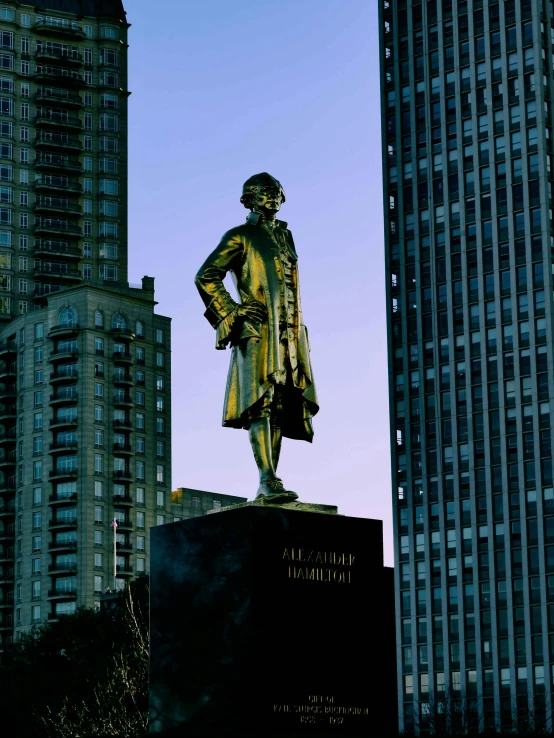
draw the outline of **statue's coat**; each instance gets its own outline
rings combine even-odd
[[[263,224],[255,214],[251,214],[246,223],[226,232],[218,246],[206,260],[196,275],[195,282],[206,306],[205,316],[217,332],[216,347],[223,350],[227,344],[233,346],[224,404],[223,426],[241,428],[247,426],[246,413],[274,383],[283,383],[285,374],[280,346],[279,323],[280,306],[284,301],[285,282],[278,244],[270,227]],[[287,338],[289,355],[297,358],[298,370],[293,381],[297,390],[289,394],[292,401],[287,403],[282,430],[284,436],[295,439],[311,441],[313,437],[311,418],[317,413],[319,408],[310,360],[308,334],[302,319],[298,278],[297,257],[291,233],[283,221],[276,221],[281,236],[285,238],[293,265],[292,277],[296,306],[296,321]],[[262,323],[255,323],[236,316],[237,305],[222,282],[228,271],[232,275],[242,302],[256,300],[267,308],[267,319]]]

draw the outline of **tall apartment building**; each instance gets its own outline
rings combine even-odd
[[[432,729],[438,721],[472,727],[509,730],[527,724],[552,727],[554,676],[554,502],[551,428],[554,408],[552,267],[553,259],[552,185],[553,5],[543,0],[379,0],[391,435],[396,579],[400,730]]]
[[[120,0],[42,0],[40,7],[21,3],[0,3],[0,652],[9,646],[17,632],[84,606],[97,606],[106,587],[123,587],[130,576],[148,570],[148,529],[171,519],[170,320],[155,313],[154,280],[146,276],[138,286],[127,283],[127,24]]]

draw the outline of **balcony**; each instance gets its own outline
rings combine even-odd
[[[53,363],[59,361],[61,361],[78,357],[78,352],[77,348],[69,347],[61,347],[51,352],[50,351],[49,361]]]
[[[0,435],[0,444],[15,443],[16,437],[16,430],[15,426],[9,429],[8,433],[4,433]],[[14,487],[15,489],[15,484]]]
[[[33,206],[33,210],[37,213],[44,211],[53,211],[76,216],[76,217],[82,215],[82,207],[72,202],[71,203],[65,198],[41,197],[39,196]],[[57,221],[59,219],[53,219]]]
[[[113,495],[113,506],[123,506],[128,507],[133,505],[133,498],[129,495]]]
[[[123,454],[132,455],[133,452],[130,444],[113,443],[113,451],[119,454]]]
[[[34,228],[34,232],[36,235],[43,234],[47,236],[50,235],[61,235],[67,238],[81,238],[82,234],[82,229],[78,226],[66,222],[60,219],[37,218]]]
[[[54,469],[49,472],[49,477],[51,481],[73,480],[77,479],[78,473],[77,469]]]
[[[52,454],[62,453],[66,451],[76,450],[78,446],[77,441],[57,441],[49,444],[49,453]]]
[[[133,480],[132,474],[130,470],[120,470],[113,472],[113,478],[115,482],[132,482]]]
[[[112,358],[115,363],[126,364],[132,364],[133,359],[130,353],[117,351],[112,353]]]
[[[67,529],[69,530],[77,528],[77,518],[66,518],[64,519],[54,519],[50,520],[48,525],[50,529],[54,529],[58,530]]]
[[[0,386],[0,401],[7,401],[5,400],[15,399],[17,393],[15,387],[9,386],[3,385],[5,386]]]
[[[38,71],[34,75],[37,85],[51,84],[57,86],[62,86],[72,88],[80,88],[85,87],[83,76],[72,70],[64,68],[45,65]]]
[[[52,340],[58,339],[64,337],[74,337],[78,334],[79,330],[79,324],[68,325],[56,326],[50,330],[48,334],[48,338]]]
[[[64,551],[71,552],[75,551],[77,548],[77,541],[72,541],[63,543],[54,541],[48,544],[48,550],[51,552],[57,551],[62,552]]]
[[[79,139],[71,138],[66,134],[40,131],[38,135],[36,136],[34,144],[37,150],[61,150],[65,152],[70,150],[76,152],[83,150],[83,144]]]
[[[42,112],[35,115],[35,125],[39,128],[45,125],[59,129],[68,130],[79,131],[83,129],[83,123],[80,118],[68,116],[61,113],[49,112]]]
[[[12,573],[0,573],[0,585],[13,584],[14,580],[14,574]],[[13,608],[13,601],[11,604]]]
[[[125,328],[112,328],[111,333],[115,340],[120,340],[130,342],[135,339],[135,334],[132,330]]]
[[[57,601],[66,600],[73,600],[77,598],[77,589],[56,589],[48,591],[48,600],[59,600]]]
[[[48,566],[48,573],[71,573],[77,571],[77,564],[68,562],[66,563],[59,563],[57,562]]]
[[[59,172],[63,174],[68,173],[66,172],[79,174],[83,172],[83,166],[77,158],[64,155],[56,154],[49,152],[39,152],[34,164],[37,171],[48,171]]]
[[[134,431],[134,429],[129,418],[124,419],[126,420],[113,420],[113,426],[114,430]]]
[[[78,379],[78,373],[76,372],[72,374],[68,374],[56,372],[50,373],[50,384],[60,383],[68,381],[74,381]]]
[[[116,570],[117,568],[117,576],[120,577],[129,577],[133,575],[133,569],[131,565],[127,565],[123,566],[117,565]]]
[[[77,504],[77,492],[69,496],[60,496],[55,493],[49,496],[49,504],[54,506],[56,505]]]
[[[129,553],[133,551],[133,546],[132,544],[127,542],[123,543],[116,542],[116,547],[119,552],[120,551],[125,552],[129,552]]]
[[[13,466],[16,462],[15,449],[11,449],[8,453],[3,455],[0,459],[0,468],[5,469],[6,467]]]
[[[14,341],[6,341],[1,343],[0,344],[0,357],[4,356],[8,354],[15,354],[17,351],[17,343]]]
[[[0,518],[4,519],[8,517],[15,517],[15,500],[10,500],[6,506],[0,507]]]
[[[78,394],[76,386],[71,386],[69,387],[61,387],[55,392],[51,394],[50,399],[50,405],[54,406],[59,405],[70,404],[77,401],[78,397]]]
[[[10,364],[4,364],[4,366],[0,365],[0,379],[12,377],[16,376],[17,370],[16,362],[10,362]]]
[[[73,21],[52,18],[48,20],[44,19],[39,20],[37,19],[34,26],[34,32],[41,35],[58,36],[67,39],[84,39],[86,36],[82,27]]]
[[[117,530],[120,531],[127,530],[132,531],[133,529],[133,524],[131,520],[130,519],[118,520],[120,519],[117,520],[118,526]]]
[[[61,429],[65,428],[74,429],[78,426],[78,422],[76,418],[55,417],[50,420],[50,427],[52,430],[57,429]]]
[[[83,98],[78,94],[69,93],[66,89],[62,91],[55,88],[48,88],[46,87],[36,93],[35,98],[37,104],[45,103],[59,105],[66,107],[77,108],[83,108]]]
[[[44,176],[39,180],[35,181],[34,187],[37,192],[59,192],[80,195],[82,191],[82,186],[78,181],[70,180],[66,177]]]
[[[35,256],[43,255],[44,256],[61,256],[69,260],[74,260],[78,261],[82,259],[82,253],[79,248],[69,246],[65,241],[44,241],[38,240],[38,243],[35,244],[34,251]]]
[[[133,380],[131,376],[126,374],[118,376],[117,374],[114,374],[113,381],[114,386],[130,386],[133,384]]]
[[[57,50],[50,48],[43,48],[36,51],[35,59],[39,62],[55,62],[62,61],[64,64],[79,67],[83,65],[83,56],[78,51],[74,50],[64,49]]]
[[[82,281],[82,273],[80,270],[70,269],[60,270],[54,269],[50,266],[43,265],[35,267],[33,272],[35,279],[60,280],[63,282],[72,283],[77,283]]]
[[[113,399],[113,403],[114,407],[132,407],[134,403],[132,397],[124,392],[120,394],[114,394]]]
[[[17,412],[15,404],[13,405],[0,405],[0,423],[13,419],[16,417]]]

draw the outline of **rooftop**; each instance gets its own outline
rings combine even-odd
[[[122,21],[126,22],[126,13],[123,7],[122,0],[40,0],[36,2],[29,0],[28,4],[33,6],[38,10],[63,12],[75,14],[79,16],[116,18]]]

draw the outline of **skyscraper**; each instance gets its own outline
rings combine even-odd
[[[528,722],[533,726],[551,725],[554,666],[554,503],[552,471],[553,316],[552,291],[552,136],[553,3],[537,0],[379,0],[388,329],[398,652],[400,729],[418,730],[440,721],[470,727],[512,729]]]
[[[130,577],[148,570],[148,529],[171,520],[170,320],[155,313],[154,278],[144,277],[140,286],[127,282],[127,25],[121,0],[44,0],[39,4],[3,3],[0,12],[0,652],[10,645],[16,633],[84,606],[96,606],[107,587],[122,588]]]

